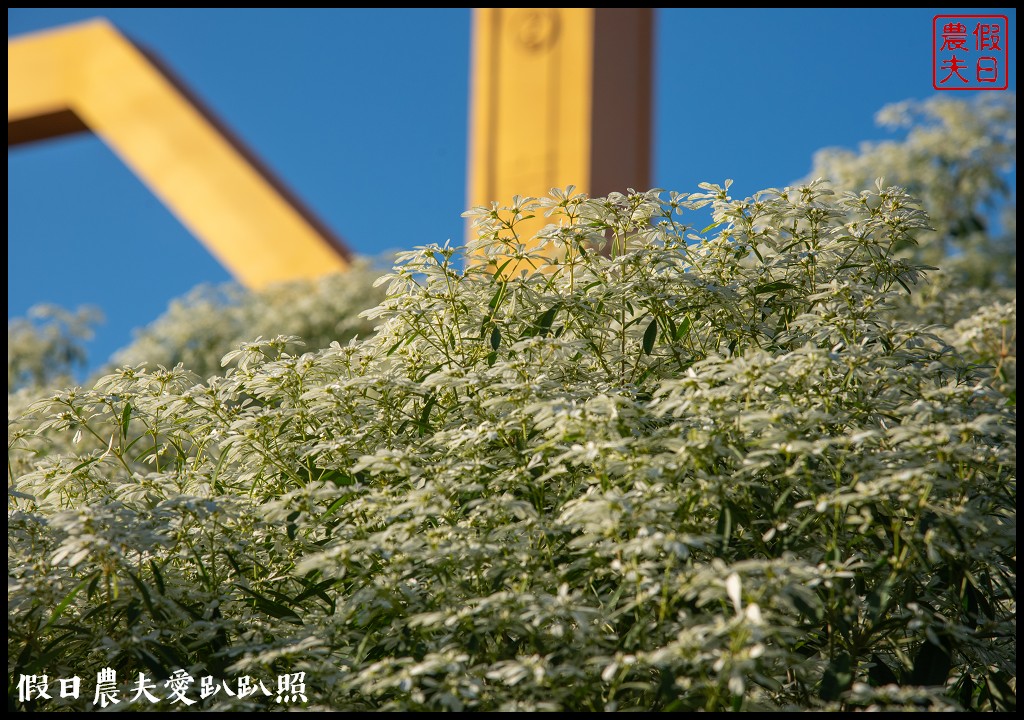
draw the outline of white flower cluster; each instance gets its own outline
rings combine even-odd
[[[923,276],[921,268],[900,254],[929,223],[900,187],[840,194],[817,182],[736,200],[715,184],[695,194],[632,192],[591,199],[569,191],[472,210],[481,238],[469,248],[433,245],[406,252],[382,283],[387,296],[364,317],[377,324],[374,335],[302,353],[292,337],[273,335],[235,345],[222,370],[200,385],[185,369],[126,365],[89,388],[59,392],[9,423],[9,659],[13,674],[65,676],[81,667],[145,668],[161,678],[177,667],[195,677],[302,673],[317,693],[310,710],[808,710],[1012,707],[1015,678],[1015,385],[1009,382],[1006,335],[1016,304],[980,312],[971,327],[948,330],[907,320],[896,311]],[[524,217],[546,212],[545,248],[525,242],[516,229]],[[689,212],[710,205],[715,224],[699,234],[685,224]],[[203,709],[252,710],[245,700],[218,695]]]

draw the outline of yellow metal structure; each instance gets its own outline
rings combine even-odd
[[[544,196],[551,188],[575,185],[579,191],[600,195],[629,188],[648,189],[650,170],[652,8],[478,8],[474,10],[468,194],[470,206],[487,206],[493,201],[508,203],[514,195]],[[544,226],[544,219],[540,217],[523,224],[527,239]],[[513,274],[523,268],[509,267]]]
[[[349,254],[345,247],[320,223],[169,74],[106,21],[95,20],[68,27],[21,36],[8,42],[8,146],[88,129],[97,134],[239,281],[253,289],[278,281],[316,277],[349,268]]]

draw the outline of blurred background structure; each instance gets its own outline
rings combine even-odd
[[[182,84],[105,20],[97,19],[59,29],[30,34],[8,42],[8,146],[86,131],[93,131],[242,284],[260,289],[274,282],[315,277],[348,269],[348,251],[226,128],[222,126]]]

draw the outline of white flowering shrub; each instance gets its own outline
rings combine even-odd
[[[480,239],[470,247],[426,246],[400,255],[381,303],[367,314],[376,334],[304,353],[286,336],[243,343],[223,358],[227,371],[200,384],[182,367],[123,366],[87,389],[62,390],[9,422],[9,706],[15,709],[89,709],[88,698],[19,699],[19,678],[90,676],[105,667],[117,672],[123,708],[161,707],[131,700],[135,677],[256,678],[302,677],[308,709],[364,710],[1010,710],[1016,706],[1015,392],[998,341],[1015,322],[1015,304],[995,307],[945,341],[937,328],[901,320],[891,308],[921,280],[922,269],[894,252],[927,227],[927,218],[898,187],[842,195],[814,183],[734,201],[724,186],[689,195],[631,192],[592,200],[568,191],[473,211]],[[203,695],[192,687],[193,710],[287,709],[263,693]],[[557,258],[530,249],[517,234],[520,220],[543,211]],[[711,204],[715,224],[696,234],[686,224],[689,211]],[[512,262],[536,266],[536,272],[503,275]]]
[[[254,338],[296,334],[311,348],[325,347],[334,341],[345,342],[355,337],[365,337],[373,332],[373,324],[359,316],[362,311],[374,306],[383,298],[383,292],[372,284],[378,275],[367,260],[359,259],[347,271],[317,279],[278,283],[260,291],[250,291],[233,284],[198,287],[184,297],[173,301],[164,315],[138,333],[133,343],[113,356],[110,367],[143,363],[173,367],[179,363],[203,379],[224,372],[219,362],[225,353]]]
[[[901,249],[916,260],[942,269],[942,287],[948,289],[951,285],[992,290],[1015,286],[1016,232],[1015,172],[1016,168],[1016,93],[981,93],[971,102],[950,98],[946,92],[923,101],[906,101],[889,105],[877,113],[878,124],[891,130],[907,129],[905,139],[860,144],[858,151],[832,148],[817,152],[809,178],[827,178],[838,187],[859,192],[880,176],[909,190],[929,215],[930,227],[917,234],[918,244]]]
[[[25,388],[63,385],[70,383],[73,373],[86,365],[86,355],[82,344],[92,338],[93,327],[103,319],[98,309],[86,306],[72,312],[53,305],[41,305],[31,308],[28,317],[10,319],[8,327],[8,389],[9,395]]]
[[[877,176],[906,188],[929,217],[929,226],[916,234],[916,243],[895,248],[900,257],[931,266],[927,279],[913,293],[897,301],[896,316],[921,324],[933,325],[938,335],[977,362],[993,366],[1003,391],[1015,398],[1016,206],[1014,189],[1016,166],[1016,93],[982,93],[969,102],[942,94],[923,101],[906,101],[885,106],[877,115],[878,124],[890,130],[907,130],[903,139],[862,143],[856,152],[833,147],[816,153],[810,178],[827,178],[835,187],[857,192],[872,185]]]
[[[90,373],[86,382],[90,385],[119,366],[144,364],[171,367],[181,364],[195,381],[225,372],[219,360],[243,341],[286,334],[300,335],[307,347],[317,348],[373,334],[373,323],[359,315],[385,297],[383,288],[373,286],[379,274],[368,259],[356,259],[347,272],[315,279],[278,283],[255,292],[231,283],[199,286],[185,296],[171,302],[165,314],[137,333],[134,341]],[[8,417],[20,415],[35,401],[52,393],[55,388],[68,387],[90,367],[84,343],[92,338],[94,326],[103,321],[97,308],[83,307],[71,312],[49,304],[31,308],[27,317],[8,320]],[[74,452],[69,437],[52,439],[65,446],[50,448],[57,452]]]

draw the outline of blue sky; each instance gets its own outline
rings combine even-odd
[[[101,16],[156,54],[358,255],[381,257],[394,250],[464,237],[470,34],[470,9],[8,9],[8,37]],[[932,18],[937,14],[1003,14],[1009,16],[1010,90],[1016,87],[1015,9],[920,9],[768,10],[656,9],[653,186],[695,192],[699,182],[734,179],[734,197],[792,182],[808,173],[815,150],[893,137],[874,123],[874,113],[887,103],[932,96]],[[22,316],[34,304],[97,305],[108,318],[88,348],[94,366],[131,341],[132,331],[158,318],[170,301],[199,284],[227,282],[231,277],[95,136],[81,135],[12,149],[8,165],[8,317]]]

